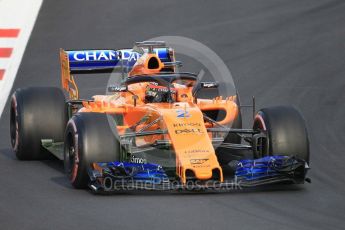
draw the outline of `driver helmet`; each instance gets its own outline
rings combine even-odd
[[[145,93],[145,103],[158,103],[171,102],[175,102],[176,100],[176,89],[172,87],[171,86],[170,91],[169,93],[169,88],[165,86],[159,86],[156,82],[152,82],[147,85]]]

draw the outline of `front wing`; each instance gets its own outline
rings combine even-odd
[[[89,187],[95,192],[110,192],[119,191],[142,190],[156,190],[160,191],[165,190],[228,190],[242,189],[243,188],[285,182],[300,184],[310,180],[305,176],[310,166],[303,160],[289,156],[269,156],[258,159],[250,160],[242,160],[238,161],[231,176],[227,178],[222,182],[212,180],[204,181],[199,181],[194,179],[190,179],[184,184],[180,183],[179,178],[172,178],[167,176],[163,167],[159,165],[146,163],[146,164],[122,162],[94,163],[94,169],[89,169],[90,182]]]

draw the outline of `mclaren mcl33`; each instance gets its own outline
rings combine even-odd
[[[11,143],[18,160],[37,160],[46,159],[53,155],[64,162],[64,166],[71,184],[79,189],[88,187],[96,192],[131,189],[171,190],[176,189],[226,189],[284,182],[299,184],[309,180],[306,176],[309,166],[309,144],[305,122],[300,113],[294,107],[280,106],[264,108],[254,113],[254,121],[250,129],[242,129],[241,108],[237,92],[224,96],[218,95],[210,99],[201,97],[200,92],[204,90],[217,89],[221,86],[217,81],[200,82],[195,74],[177,71],[181,63],[175,60],[174,50],[163,42],[137,42],[132,49],[110,50],[60,50],[61,74],[62,90],[54,87],[34,87],[18,89],[12,94],[10,110],[10,127]],[[118,73],[119,83],[107,86],[108,93],[94,96],[88,99],[80,99],[78,89],[74,77],[78,74],[114,73]]]

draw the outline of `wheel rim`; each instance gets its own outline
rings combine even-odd
[[[11,144],[14,150],[16,151],[18,147],[18,140],[19,136],[18,131],[18,125],[17,116],[16,105],[15,101],[12,101],[10,113],[10,130],[11,140]]]
[[[260,114],[258,114],[255,116],[254,123],[254,130],[255,128],[257,129],[265,131],[267,130],[266,125],[263,118]]]
[[[78,154],[76,150],[76,143],[72,133],[69,133],[65,149],[65,166],[66,172],[69,176],[69,177],[72,182],[75,181],[77,173],[78,168],[79,160]]]

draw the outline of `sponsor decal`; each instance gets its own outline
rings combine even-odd
[[[201,82],[201,87],[204,88],[218,88],[219,84],[216,82]]]
[[[149,82],[149,84],[153,85],[158,86],[158,82]]]
[[[71,52],[72,55],[70,57],[71,61],[75,60],[76,61],[106,61],[117,60],[117,55],[116,51],[110,50],[93,50],[91,51],[79,51]]]
[[[175,128],[180,127],[197,127],[195,126],[201,127],[201,123],[199,122],[188,122],[184,123],[174,123],[173,125]]]
[[[195,168],[208,168],[212,166],[209,164],[192,164],[192,167]]]
[[[191,117],[191,115],[188,111],[180,109],[178,110],[176,110],[177,116],[177,118],[187,118]]]
[[[169,89],[169,88],[168,87],[155,85],[151,84],[153,85],[148,85],[147,88],[147,90],[159,92],[163,92],[165,93],[169,92],[170,89],[171,94],[172,93],[176,93],[176,89],[172,88]]]
[[[72,51],[68,51],[69,55],[69,60],[73,62],[98,61],[112,61],[116,62],[120,60],[119,56],[121,56],[124,61],[125,66],[126,65],[134,65],[139,59],[142,55],[140,53],[136,52],[131,49],[124,49],[120,50],[86,50]],[[162,61],[169,61],[168,56],[168,51],[165,49],[156,49],[154,51]]]
[[[129,62],[135,62],[142,56],[140,53],[133,51],[131,50],[133,49],[122,49],[124,50],[119,50],[120,53],[121,51],[122,59]],[[168,52],[166,48],[157,48],[159,49],[154,49],[154,53],[163,61],[169,61],[167,56],[168,54]],[[147,49],[143,49],[146,50],[147,52]]]
[[[207,153],[210,151],[206,149],[202,150],[203,149],[193,149],[191,150],[187,150],[183,153],[189,154],[200,153]]]
[[[128,91],[128,90],[127,86],[113,85],[108,87],[108,92],[124,92]]]
[[[206,158],[203,159],[190,159],[190,162],[193,168],[205,168],[210,167],[210,164],[204,164],[210,160]]]
[[[193,164],[202,164],[209,160],[210,159],[190,159],[190,163]]]
[[[175,133],[178,134],[189,134],[191,133],[196,134],[200,134],[204,133],[200,130],[202,129],[196,128],[189,128],[191,129],[185,128],[187,129],[181,129],[175,130]]]
[[[143,158],[135,157],[137,156],[132,155],[130,162],[133,163],[146,164],[147,162],[147,160]]]
[[[131,50],[121,50],[122,59],[126,61],[130,62],[134,61],[135,62],[142,56],[139,53],[130,51]]]

